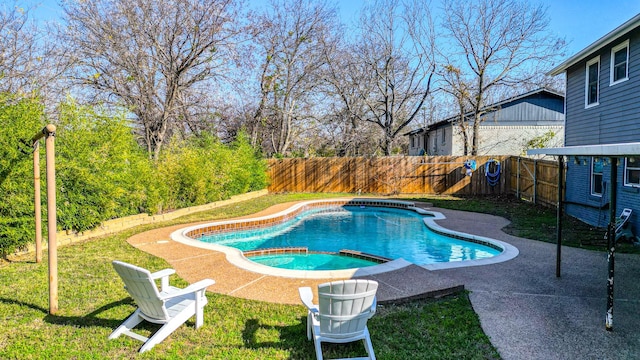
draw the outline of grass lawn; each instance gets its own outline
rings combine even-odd
[[[59,312],[55,315],[48,315],[48,274],[47,259],[38,265],[30,258],[0,266],[0,359],[119,359],[123,358],[160,359],[314,359],[313,344],[305,338],[306,311],[304,307],[245,300],[208,292],[209,303],[205,309],[205,325],[196,331],[191,320],[150,351],[141,355],[136,352],[141,343],[124,336],[111,341],[106,338],[135,308],[110,264],[113,259],[120,259],[155,271],[168,267],[165,261],[131,247],[125,240],[134,234],[152,228],[148,225],[112,236],[60,248],[58,252],[59,272]],[[376,315],[368,322],[373,344],[378,359],[498,359],[499,356],[483,332],[467,296],[463,294],[436,300],[424,300],[398,305],[380,306]],[[550,221],[544,212],[529,210],[530,205],[522,206],[516,201],[494,201],[490,199],[457,200],[453,198],[428,198],[435,206],[494,213],[506,216],[513,222],[508,231],[523,237],[521,231],[532,231],[537,239]],[[225,218],[253,213],[278,203],[336,195],[293,194],[289,195],[272,195],[185,217],[162,225]],[[360,342],[348,345],[323,345],[326,357],[363,356],[364,349]],[[186,287],[185,282],[174,274],[171,284]],[[146,324],[140,328],[147,334],[158,327]]]
[[[557,233],[557,213],[555,208],[549,208],[517,200],[514,196],[494,196],[463,198],[448,196],[438,196],[413,199],[432,203],[436,207],[458,210],[480,212],[500,216],[510,220],[511,224],[502,230],[515,236],[547,242],[556,243]],[[607,251],[607,243],[604,237],[607,223],[602,224],[605,228],[600,228],[589,225],[565,214],[563,218],[562,245],[601,251]],[[640,253],[640,248],[628,242],[617,242],[616,251],[626,253]]]

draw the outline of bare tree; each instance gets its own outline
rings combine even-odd
[[[39,30],[31,16],[32,8],[20,6],[17,1],[0,4],[0,92],[7,92],[20,95],[35,94],[43,95],[44,90],[58,75],[51,56],[55,43],[45,40],[46,32],[43,25]]]
[[[360,31],[356,53],[358,62],[363,68],[358,74],[360,78],[356,88],[365,104],[366,111],[364,115],[356,114],[360,119],[377,125],[383,134],[379,145],[385,155],[390,155],[397,136],[409,124],[416,119],[431,91],[431,82],[434,72],[433,34],[429,9],[422,1],[401,3],[397,0],[379,0],[371,3],[364,9],[360,22]]]
[[[453,51],[446,57],[444,66],[459,78],[447,85],[460,88],[453,90],[454,96],[465,94],[466,100],[470,106],[472,132],[471,155],[477,155],[480,138],[478,133],[490,94],[501,87],[513,87],[532,82],[560,53],[564,41],[548,33],[548,20],[545,8],[541,5],[533,5],[523,0],[481,0],[472,2],[461,0],[444,0],[444,18],[441,26],[446,30],[451,41]]]
[[[324,90],[331,99],[329,115],[325,120],[325,126],[334,145],[336,156],[358,156],[376,136],[366,129],[361,119],[365,118],[366,112],[365,102],[359,90],[363,76],[364,67],[353,54],[353,45],[341,38],[334,42],[325,44],[323,56],[326,63],[326,68],[324,80]],[[343,33],[343,28],[338,30]]]
[[[256,143],[259,137],[269,145],[268,153],[285,154],[290,150],[293,140],[302,136],[306,128],[317,119],[318,88],[325,63],[322,48],[332,34],[331,30],[337,21],[335,10],[325,3],[306,0],[273,0],[268,8],[258,17],[256,41],[260,49],[261,63],[259,81],[261,94],[250,132]]]
[[[470,110],[470,86],[463,78],[460,69],[456,68],[449,64],[444,67],[444,71],[441,75],[445,85],[442,87],[443,91],[453,97],[457,108],[457,117],[454,121],[462,138],[463,146],[463,155],[468,155],[471,147],[469,129],[469,122],[467,117]]]
[[[157,158],[163,146],[177,129],[194,124],[195,119],[206,115],[211,104],[208,94],[213,86],[212,80],[222,75],[227,63],[232,57],[235,19],[237,18],[238,4],[232,0],[95,0],[91,1],[71,1],[61,3],[67,20],[63,36],[69,61],[75,66],[70,76],[74,84],[83,86],[82,94],[89,94],[95,99],[125,106],[134,114],[144,142],[151,157]]]

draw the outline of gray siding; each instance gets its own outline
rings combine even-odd
[[[489,126],[493,124],[502,126],[509,125],[529,126],[530,125],[545,125],[558,124],[562,125],[564,118],[563,99],[548,99],[535,99],[540,101],[533,102],[525,101],[520,101],[512,105],[506,106],[495,112],[487,115],[487,119],[482,125]]]
[[[591,225],[602,227],[606,226],[608,219],[608,210],[601,210],[598,208],[604,208],[604,205],[608,203],[608,198],[606,194],[601,197],[591,195],[590,183],[591,169],[591,165],[590,158],[584,157],[580,157],[587,160],[587,164],[576,164],[573,162],[574,158],[570,158],[567,164],[567,179],[571,179],[571,181],[567,180],[565,200],[567,203],[567,213]],[[609,167],[605,166],[603,170],[603,177],[608,190]]]
[[[559,141],[555,140],[554,145],[559,146],[563,145],[564,107],[564,97],[549,91],[541,89],[529,94],[525,94],[493,105],[497,110],[487,113],[481,125],[479,155],[502,155],[509,154],[520,155],[527,141],[535,137],[543,135],[550,131],[555,132]],[[419,155],[423,147],[428,155],[462,155],[463,151],[462,140],[458,126],[452,126],[453,117],[438,123],[430,125],[427,132],[427,141],[420,147],[416,137],[423,135],[411,134],[410,138],[415,139],[409,149],[409,155]],[[446,141],[442,143],[442,131],[446,127]],[[471,120],[468,127],[472,126]]]
[[[640,141],[640,28],[614,41],[603,49],[567,70],[565,146],[636,142]],[[566,188],[567,213],[595,226],[605,226],[609,220],[609,209],[610,165],[603,168],[604,193],[602,198],[590,195],[590,160],[587,165],[577,164],[570,158],[568,165]],[[638,206],[640,199],[640,189],[623,185],[622,180],[624,176],[624,159],[619,162],[617,192],[618,196],[616,214],[620,214],[623,208],[630,208],[634,210],[631,220],[633,232],[637,235],[640,231],[640,210]],[[611,48],[629,39],[629,80],[610,86]],[[585,73],[586,62],[600,55],[599,90],[599,104],[585,109]]]
[[[566,135],[565,142],[566,146],[581,145],[619,143],[640,141],[640,29],[636,29],[627,36],[622,37],[593,56],[567,70],[566,123]],[[610,86],[610,64],[611,48],[619,44],[629,38],[630,57],[629,62],[629,80]],[[600,54],[599,91],[599,105],[585,109],[585,63]]]
[[[600,197],[590,195],[590,171],[591,167],[590,158],[586,165],[574,163],[574,158],[570,157],[567,166],[567,172],[566,193],[565,197],[567,213],[591,225],[601,227],[605,227],[609,221],[609,211],[608,204],[610,203],[608,195],[610,184],[610,165],[605,165],[603,169],[604,195]],[[630,221],[634,235],[640,235],[640,209],[638,206],[638,200],[640,197],[640,189],[633,187],[623,186],[622,181],[624,174],[624,161],[622,158],[618,166],[617,203],[616,214],[619,215],[624,208],[630,208],[634,211]],[[580,159],[587,159],[585,156]]]

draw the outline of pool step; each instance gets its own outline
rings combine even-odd
[[[309,252],[307,247],[284,247],[282,248],[270,248],[246,251],[242,252],[245,257],[287,254],[329,254],[345,256],[378,263],[385,263],[393,260],[388,258],[387,258],[354,250],[344,249],[340,250],[337,254],[332,252],[327,252],[315,251]]]
[[[379,256],[358,251],[346,249],[343,249],[339,251],[340,256],[341,255],[366,260],[378,263],[385,263],[393,260],[391,259]]]
[[[282,248],[272,248],[260,249],[256,250],[244,251],[243,254],[245,257],[260,256],[268,255],[287,254],[308,254],[308,247],[284,247]]]

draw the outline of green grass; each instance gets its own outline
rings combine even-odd
[[[48,274],[47,259],[38,265],[29,259],[6,264],[0,268],[0,359],[119,359],[126,358],[159,359],[315,359],[312,342],[306,339],[305,329],[306,313],[304,307],[245,300],[209,292],[204,326],[195,331],[192,319],[150,351],[141,355],[136,352],[141,343],[125,336],[109,341],[108,336],[135,308],[110,264],[113,259],[119,259],[156,271],[168,266],[165,261],[131,247],[125,240],[132,235],[159,225],[141,227],[112,236],[60,248],[58,252],[59,286],[59,312],[55,315],[48,315]],[[368,322],[373,344],[378,359],[499,359],[498,355],[481,328],[467,296],[463,294],[436,300],[422,300],[405,304],[380,306],[376,315]],[[336,195],[294,194],[290,195],[270,195],[253,200],[189,216],[163,225],[251,214],[277,203]],[[359,343],[322,346],[326,357],[362,356],[365,348]],[[171,284],[185,287],[185,282],[174,274]],[[147,334],[158,327],[145,324],[140,330]]]
[[[413,199],[432,203],[436,207],[458,210],[480,212],[500,216],[509,219],[512,223],[503,229],[506,233],[519,237],[547,242],[556,243],[557,235],[557,213],[555,208],[549,208],[521,201],[512,196],[503,196],[464,197],[442,196],[432,196]],[[594,227],[564,214],[562,221],[563,222],[562,241],[563,245],[601,251],[607,251],[607,245],[604,235],[607,229]],[[616,252],[631,253],[640,253],[640,248],[630,243],[618,242]]]

